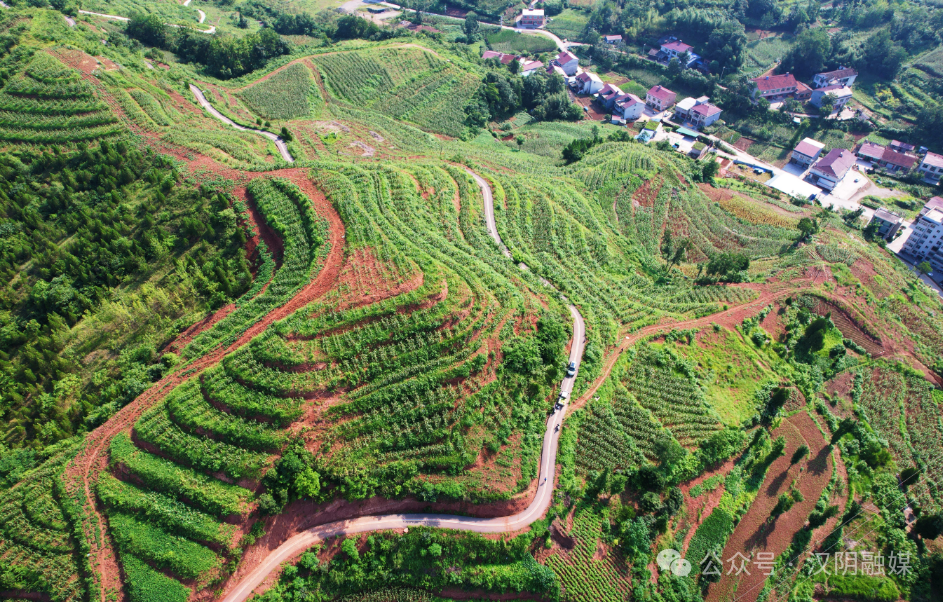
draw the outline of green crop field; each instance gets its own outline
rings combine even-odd
[[[531,55],[544,52],[553,52],[556,48],[556,44],[548,38],[538,34],[524,34],[518,33],[508,30],[501,30],[493,34],[487,35],[487,42],[491,49],[496,51],[510,53],[521,53],[527,55]]]
[[[429,52],[416,48],[390,48],[371,52],[348,52],[314,57],[313,62],[321,69],[327,85],[337,97],[364,108],[372,108],[389,116],[410,122],[430,130],[452,135],[460,133],[463,127],[464,116],[463,109],[470,94],[477,88],[478,78],[447,63]]]
[[[636,130],[586,119],[559,82],[540,73],[528,79],[480,60],[483,48],[530,55],[556,52],[550,40],[485,24],[511,5],[466,3],[448,7],[454,15],[475,8],[484,16],[477,35],[473,19],[422,16],[424,26],[338,13],[333,0],[222,3],[96,0],[81,9],[135,16],[131,22],[68,14],[18,1],[0,14],[0,597],[57,602],[324,601],[370,602],[513,598],[578,602],[860,599],[933,600],[943,535],[943,301],[849,212],[791,200],[733,165],[722,175],[712,172],[713,153],[695,162],[664,143],[635,141]],[[932,48],[907,48],[913,61],[894,82],[863,72],[855,96],[876,110],[873,124],[790,120],[737,105],[738,76],[774,65],[794,44],[789,34],[761,38],[753,23],[742,68],[719,88],[690,71],[677,76],[617,53],[611,65],[590,47],[580,49],[583,67],[640,94],[655,84],[717,99],[726,113],[714,133],[726,142],[751,139],[750,153],[780,163],[799,137],[811,136],[832,148],[853,148],[856,138],[913,140],[938,104]],[[628,35],[631,49],[698,20],[734,17],[658,6],[639,16],[626,7],[595,4],[596,24]],[[845,541],[885,557],[884,575],[815,574],[815,558]],[[832,52],[867,53],[870,33],[849,26],[860,8],[842,5],[796,36],[820,35],[832,17],[855,36],[834,35]],[[736,550],[755,561],[773,555],[773,575],[711,575],[700,561]],[[591,14],[574,5],[554,17],[548,29],[573,41],[585,34]],[[932,191],[900,180],[908,195],[887,201],[912,218]],[[872,28],[896,30],[914,9],[895,4],[893,21]],[[198,9],[218,32],[194,31]],[[912,574],[889,571],[905,555]],[[868,206],[890,193],[869,190]]]
[[[574,41],[580,41],[586,25],[588,21],[587,15],[581,11],[570,9],[566,9],[559,14],[552,17],[545,29],[564,39],[568,39]]]
[[[275,73],[267,79],[249,87],[240,93],[242,100],[257,114],[266,120],[289,119],[307,116],[320,104],[320,95],[309,70],[304,64],[295,63]]]

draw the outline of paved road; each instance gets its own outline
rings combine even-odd
[[[189,87],[202,107],[215,118],[233,127],[238,130],[253,132],[264,136],[275,142],[277,148],[283,159],[291,164],[294,160],[288,149],[287,145],[283,139],[275,134],[267,131],[244,127],[236,123],[216,110],[206,98],[201,90],[192,84]]]
[[[79,13],[103,18],[125,22],[130,21],[130,18],[116,15],[106,14],[82,10],[78,10]],[[216,26],[211,26],[208,30],[203,30],[192,28],[196,31],[207,34],[215,34],[216,30]],[[206,15],[200,10],[197,11],[201,14],[199,22],[203,23]],[[173,27],[181,27],[181,26],[174,24],[167,24]]]
[[[83,10],[77,11],[82,14],[90,15],[108,19],[122,21],[126,22],[131,20],[128,17],[99,13]]]
[[[251,596],[253,590],[279,565],[315,544],[335,535],[423,526],[487,533],[512,532],[526,527],[541,517],[551,504],[559,435],[556,429],[562,425],[566,409],[566,403],[564,408],[553,413],[548,419],[541,451],[537,494],[529,506],[519,513],[512,516],[488,519],[423,513],[419,514],[398,514],[364,517],[317,526],[291,537],[271,553],[224,598],[222,602],[242,602]],[[570,304],[569,308],[573,321],[573,335],[569,361],[574,362],[578,371],[585,345],[585,322],[576,308]],[[494,219],[493,197],[487,181],[469,170],[482,191],[489,233],[505,254],[509,254],[496,229]],[[567,394],[568,403],[577,374],[562,381],[561,391]]]

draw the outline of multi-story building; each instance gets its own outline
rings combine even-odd
[[[844,177],[855,163],[855,156],[850,151],[843,149],[833,149],[816,163],[812,168],[810,174],[814,184],[828,190],[833,190]]]
[[[943,254],[940,250],[943,243],[943,211],[934,208],[922,214],[914,221],[912,233],[902,247],[902,251],[911,255],[919,261],[928,261],[935,270],[943,271]]]
[[[579,62],[577,57],[571,53],[564,51],[559,53],[552,63],[553,64],[560,67],[566,76],[575,76],[579,68]]]
[[[841,67],[837,70],[815,74],[813,81],[813,85],[817,88],[823,88],[831,85],[852,86],[858,74],[856,70],[852,68],[847,68]]]
[[[783,74],[781,75],[767,75],[753,80],[755,86],[752,94],[754,98],[758,95],[770,101],[781,100],[797,92],[797,82],[795,78],[792,74]]]
[[[519,22],[519,27],[526,28],[536,28],[543,27],[545,23],[545,14],[543,9],[523,9]]]
[[[826,96],[831,96],[833,100],[833,110],[839,110],[852,99],[853,94],[850,87],[838,85],[832,85],[812,91],[810,101],[814,106],[821,107],[823,101]]]
[[[667,89],[660,85],[656,85],[649,90],[646,95],[646,104],[653,109],[659,111],[663,111],[669,108],[675,103],[676,93]]]
[[[877,234],[886,240],[891,240],[902,226],[902,219],[901,215],[890,211],[885,208],[878,208],[875,212],[869,224],[875,224],[877,227]]]
[[[824,149],[824,144],[810,138],[805,138],[794,149],[791,154],[790,161],[797,164],[808,167],[816,161]]]
[[[707,127],[719,120],[722,110],[718,107],[707,102],[698,104],[690,110],[690,121],[698,128]]]
[[[918,168],[925,178],[939,182],[943,177],[943,156],[932,152],[927,152],[920,164]]]

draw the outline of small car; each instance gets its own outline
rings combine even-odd
[[[567,368],[566,373],[567,377],[571,377],[575,375],[576,371],[576,366],[575,362],[570,362]]]

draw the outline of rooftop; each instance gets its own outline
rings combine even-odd
[[[543,17],[544,15],[544,9],[523,9],[522,16]]]
[[[925,204],[923,212],[927,212],[934,209],[938,210],[943,211],[943,197],[933,197]]]
[[[622,36],[620,35],[606,35],[605,38],[608,41],[620,41],[622,40]]]
[[[805,138],[796,146],[794,150],[799,153],[809,157],[816,157],[824,148],[824,144],[810,138]]]
[[[703,103],[695,106],[691,111],[703,115],[706,117],[721,113],[723,111],[718,107],[708,103]]]
[[[882,160],[887,163],[908,169],[914,166],[917,161],[917,157],[899,152],[889,149],[885,149]]]
[[[855,162],[855,156],[849,151],[845,149],[832,149],[826,156],[821,159],[814,165],[813,169],[827,176],[835,177],[839,179],[843,177]]]
[[[662,44],[662,49],[676,52],[681,53],[690,51],[693,47],[689,45],[683,43],[679,40]]]
[[[897,147],[905,150],[906,151],[912,151],[916,149],[914,145],[898,141],[899,140],[892,140],[890,144],[891,147]]]
[[[820,73],[816,75],[823,77],[827,79],[840,79],[854,75],[857,75],[857,71],[852,68],[840,68],[840,69],[832,71]]]
[[[792,74],[784,74],[782,75],[776,75],[760,77],[753,80],[756,84],[758,89],[762,92],[772,90],[793,87],[797,86],[797,82],[795,78]]]
[[[827,94],[832,94],[838,98],[850,96],[854,93],[852,91],[849,87],[836,84],[837,85],[830,85],[822,88],[817,91],[819,92]]]
[[[545,65],[540,61],[529,61],[521,64],[521,72],[532,71],[543,67]]]
[[[923,163],[927,165],[938,167],[943,167],[943,155],[935,154],[937,153],[928,152],[924,158]],[[938,196],[933,198],[939,198]]]
[[[937,209],[933,209],[923,216],[923,219],[928,219],[938,224],[943,224],[943,211]]]
[[[664,101],[672,100],[676,95],[675,93],[660,85],[657,85],[648,90],[647,94]]]
[[[684,111],[688,111],[693,108],[697,104],[697,100],[691,97],[687,97],[676,104],[676,109]]]
[[[578,60],[576,56],[566,51],[562,51],[564,52],[559,53],[556,59],[561,65],[568,63],[574,60]]]
[[[881,160],[884,154],[887,149],[885,147],[869,141],[866,141],[859,147],[858,154],[874,160]]]
[[[880,208],[875,211],[874,216],[875,219],[880,219],[881,221],[888,222],[893,224],[900,223],[902,219],[901,216],[884,208]]]

